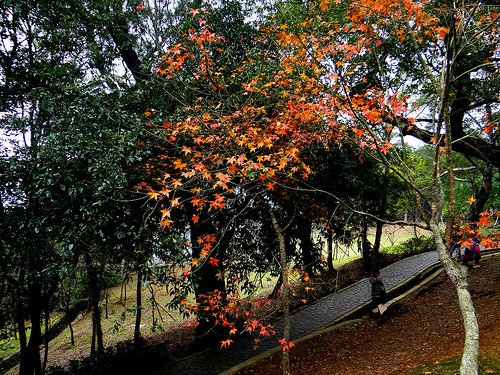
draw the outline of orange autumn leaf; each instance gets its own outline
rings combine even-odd
[[[176,207],[181,206],[181,204],[179,200],[179,198],[175,198],[170,200],[171,207]]]
[[[283,338],[281,339],[278,340],[278,341],[282,347],[283,350],[286,351],[290,350],[291,348],[295,346],[295,343],[292,341],[288,341]]]
[[[159,193],[153,190],[152,190],[147,193],[149,197],[149,199],[151,199],[158,200],[159,194]]]
[[[212,201],[211,200],[209,209],[214,209],[212,208],[219,209],[223,209],[225,206],[225,197],[219,194],[214,194],[215,200]]]
[[[361,136],[366,132],[362,129],[354,129],[355,134],[358,136]]]
[[[208,121],[213,117],[210,114],[210,113],[204,112],[206,113],[203,113],[202,118],[204,121]]]
[[[480,220],[479,218],[478,224],[481,226],[489,226],[487,225],[491,224],[492,220],[491,218],[485,215],[481,215]]]
[[[171,192],[171,190],[164,188],[159,192],[159,193],[164,196],[169,197],[169,196]]]
[[[170,228],[171,224],[172,224],[172,220],[168,219],[165,219],[160,221],[160,225],[162,229],[169,228]]]
[[[221,348],[224,348],[229,347],[230,344],[233,343],[233,340],[229,339],[227,340],[221,341]]]
[[[219,173],[216,173],[216,178],[220,181],[227,184],[228,183],[230,182],[230,176],[221,172],[217,172]]]
[[[219,260],[213,257],[211,257],[208,262],[211,265],[215,267],[218,267]]]
[[[215,243],[217,240],[216,236],[208,234],[207,234],[204,236],[204,240],[208,243]]]
[[[204,251],[207,255],[210,250],[211,250],[212,246],[210,243],[205,243],[204,245],[203,243],[202,252]]]
[[[166,217],[170,218],[171,217],[170,210],[169,210],[165,208],[161,210],[160,211],[162,215],[161,219],[163,220]]]
[[[173,163],[175,169],[184,170],[182,169],[186,168],[186,164],[181,160],[180,159],[176,159]]]
[[[195,207],[201,207],[202,203],[202,199],[195,197],[194,196],[191,200],[191,202],[194,208]]]
[[[195,258],[192,258],[190,262],[191,266],[194,266],[192,267],[199,265],[199,259]]]

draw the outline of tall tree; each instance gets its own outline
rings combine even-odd
[[[386,2],[361,0],[353,3],[323,1],[292,5],[302,10],[284,22],[280,12],[261,28],[261,40],[276,47],[276,52],[265,50],[249,58],[225,80],[225,67],[212,50],[224,50],[224,39],[210,30],[201,15],[199,22],[202,28],[191,33],[188,42],[167,51],[160,72],[170,79],[190,72],[203,86],[202,92],[214,94],[203,96],[164,126],[171,142],[183,142],[177,145],[182,152],[170,159],[166,170],[173,171],[161,182],[168,190],[166,205],[174,207],[178,202],[170,193],[181,189],[193,181],[206,180],[203,190],[194,190],[204,198],[193,197],[191,201],[201,209],[213,210],[226,207],[226,199],[231,193],[252,187],[254,192],[286,188],[304,189],[313,170],[304,161],[304,151],[314,145],[343,150],[344,144],[354,145],[386,166],[385,173],[393,174],[404,181],[416,200],[426,227],[433,233],[441,261],[456,286],[466,331],[462,373],[477,372],[478,333],[474,310],[467,284],[466,270],[451,260],[447,248],[455,215],[452,149],[497,165],[496,148],[480,136],[463,138],[455,129],[463,128],[463,112],[496,103],[498,73],[495,69],[495,47],[497,43],[497,15],[489,5],[464,3],[440,4],[415,1]],[[432,124],[433,169],[427,177],[427,191],[415,181],[413,172],[405,163],[405,153],[398,154],[393,142],[399,126],[402,132],[419,132],[418,124]],[[488,89],[480,91],[475,106],[463,105],[467,82],[462,80],[467,76]],[[414,100],[405,91],[421,94],[415,101],[422,103],[430,115],[426,118],[412,118],[409,106]],[[443,184],[448,184],[447,209],[447,231],[444,238],[439,228],[445,202]],[[372,215],[364,211],[364,216],[381,223],[385,204],[384,198]],[[234,82],[241,82],[242,94],[228,97],[221,95]],[[492,132],[498,127],[491,122],[484,128],[478,120],[480,128]],[[480,51],[480,61],[467,57]],[[151,191],[155,198],[162,192]],[[489,225],[486,218],[481,225]]]

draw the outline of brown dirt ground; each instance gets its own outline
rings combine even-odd
[[[448,277],[444,273],[412,294],[390,306],[383,318],[369,317],[356,324],[331,333],[326,333],[306,342],[297,344],[290,353],[291,359],[291,373],[296,375],[329,374],[349,375],[354,374],[395,374],[404,375],[422,363],[434,363],[455,356],[461,355],[463,348],[464,332],[455,289]],[[483,259],[481,268],[471,270],[469,280],[480,327],[480,353],[497,353],[500,346],[500,255],[487,259]],[[257,375],[280,374],[281,355],[278,354],[238,373],[242,375],[250,374]]]

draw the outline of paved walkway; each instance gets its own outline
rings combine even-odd
[[[262,340],[257,348],[251,343],[255,337],[241,337],[227,349],[209,349],[169,364],[157,375],[207,375],[218,374],[261,353],[279,345],[277,340],[282,337],[281,333],[283,329],[282,320],[273,324],[277,334],[269,338],[258,337]],[[371,289],[368,279],[366,278],[359,282],[339,291],[293,313],[291,317],[291,340],[296,340],[304,336],[331,325],[339,318],[371,300]],[[387,290],[392,289],[431,265],[438,262],[438,253],[434,251],[413,256],[394,263],[381,270],[381,275]]]

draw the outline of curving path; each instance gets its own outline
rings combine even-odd
[[[371,289],[368,279],[366,278],[335,293],[325,297],[312,304],[295,311],[291,316],[291,340],[295,340],[338,322],[356,310],[367,306],[371,300]],[[251,337],[241,337],[227,349],[209,349],[166,365],[157,375],[209,375],[222,373],[230,368],[279,345],[277,339],[282,337],[283,323],[279,321],[273,324],[277,334],[268,338],[259,337],[261,341],[258,347],[254,347]],[[437,264],[439,260],[437,252],[433,251],[413,256],[394,263],[381,270],[381,276],[388,291],[406,283],[410,279]]]

